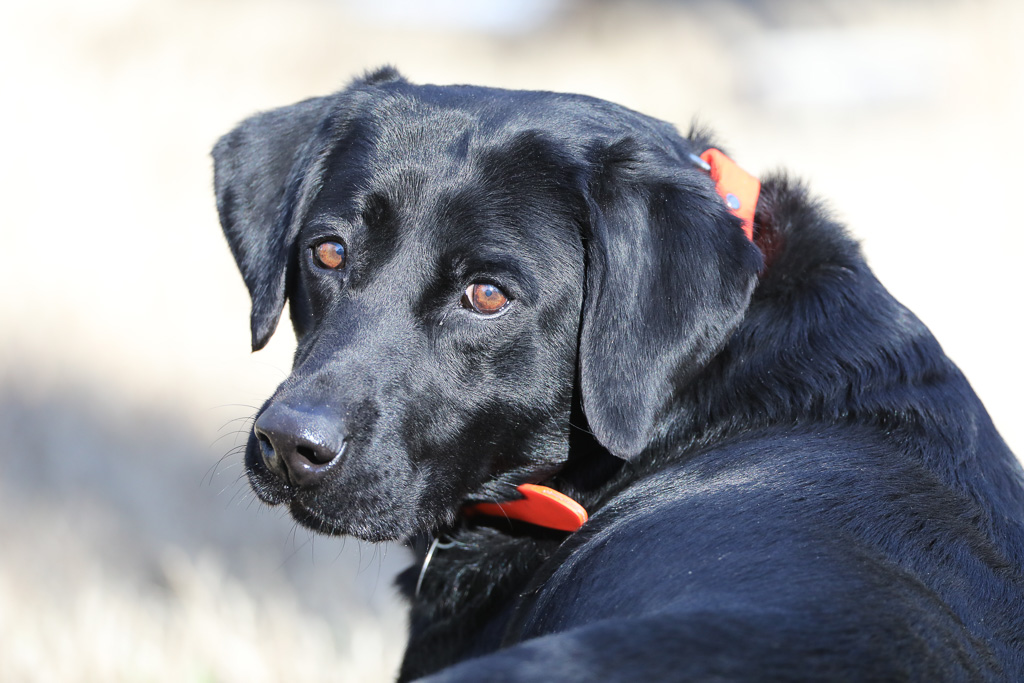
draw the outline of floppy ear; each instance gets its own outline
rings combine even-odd
[[[587,268],[579,357],[583,408],[594,435],[615,455],[628,460],[638,455],[652,439],[657,419],[678,386],[685,384],[720,350],[745,313],[762,261],[760,251],[746,238],[739,220],[728,211],[709,178],[677,155],[679,143],[645,149],[629,138],[605,146],[592,162],[595,171],[588,185],[590,220],[584,234]]]
[[[311,162],[311,146],[315,131],[327,115],[332,99],[324,96],[250,117],[218,141],[212,152],[215,164],[214,179],[217,204],[221,225],[252,299],[251,326],[253,350],[258,350],[266,344],[277,325],[285,301],[286,269],[294,235],[290,233],[292,212],[305,169]]]

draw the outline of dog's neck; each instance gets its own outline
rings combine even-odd
[[[406,661],[426,667],[415,671],[403,669],[400,680],[410,680],[437,670],[468,656],[482,654],[499,646],[523,594],[555,552],[576,534],[497,516],[460,517],[454,527],[440,532],[441,540],[425,567],[426,553],[433,538],[419,539],[418,556],[421,560],[407,569],[398,579],[398,585],[411,604],[409,642]],[[574,426],[567,435],[568,458],[559,471],[542,481],[570,496],[592,514],[629,482],[628,467],[600,445],[586,427],[586,421],[577,399],[568,422]]]
[[[500,612],[504,605],[515,604],[514,595],[520,591],[570,534],[516,522],[503,522],[500,529],[490,524],[494,517],[467,522],[446,536],[443,550],[435,550],[426,571],[421,574],[421,564],[414,564],[398,577],[398,585],[411,604],[410,619],[410,636],[400,681],[418,678],[465,658],[495,650],[500,643],[510,614]],[[407,662],[416,662],[418,670],[408,670]]]

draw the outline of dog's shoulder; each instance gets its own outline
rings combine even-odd
[[[973,501],[950,490],[940,479],[869,430],[854,428],[767,431],[700,451],[630,485],[606,505],[551,558],[542,588],[520,606],[513,637],[524,640],[606,619],[645,619],[651,614],[672,615],[676,623],[758,641],[767,625],[835,656],[834,663],[856,652],[847,665],[858,671],[854,658],[874,652],[873,666],[919,649],[923,661],[932,648],[948,647],[960,651],[965,662],[983,672],[995,661],[988,646],[971,636],[947,605],[970,617],[972,629],[987,619],[993,636],[1013,623],[1013,605],[968,604],[952,592],[934,588],[966,576],[997,594],[1009,560],[971,521],[983,512]],[[930,642],[870,644],[856,633],[861,626],[865,633],[926,633]],[[846,615],[840,633],[826,614],[837,611]]]

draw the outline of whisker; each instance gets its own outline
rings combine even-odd
[[[206,472],[200,481],[200,486],[206,485],[207,478],[209,481],[209,485],[212,485],[214,478],[217,474],[221,465],[228,459],[233,459],[240,454],[244,453],[245,445],[240,445],[232,448],[214,462]]]
[[[583,427],[572,423],[571,419],[569,422],[569,426],[572,428],[596,438],[596,435],[592,431],[587,429]]]
[[[208,443],[208,448],[212,448],[216,443],[227,437],[232,436],[237,437],[241,434],[245,434],[247,437],[251,430],[246,428],[244,429],[238,429],[227,432],[220,435],[216,438],[209,444]]]
[[[207,411],[231,407],[242,407],[247,408],[254,411],[258,411],[259,407],[254,405],[239,403],[228,403],[226,404],[221,404],[213,406],[207,408]]]
[[[243,421],[249,421],[254,419],[256,413],[252,413],[254,414],[241,416],[227,420],[218,430],[218,431],[222,430],[229,425],[236,422]]]

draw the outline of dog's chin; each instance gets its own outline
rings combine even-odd
[[[289,502],[289,513],[301,525],[319,534],[337,536],[350,536],[366,541],[376,543],[394,541],[402,541],[420,532],[422,530],[407,525],[380,519],[367,520],[355,519],[334,519],[316,510],[305,506],[297,497]]]
[[[253,482],[252,487],[259,499],[270,506],[287,505],[290,514],[298,524],[318,534],[333,536],[352,536],[365,541],[374,542],[403,541],[424,531],[431,525],[409,525],[383,520],[337,519],[303,503],[301,495],[294,495],[289,486],[279,487],[265,487]]]
[[[457,516],[458,505],[440,502],[431,509],[404,509],[399,505],[388,505],[377,498],[362,500],[357,496],[347,496],[341,499],[325,495],[324,490],[297,488],[260,465],[249,461],[246,468],[250,485],[259,501],[271,506],[285,505],[296,522],[316,533],[333,536],[350,536],[370,542],[405,541],[413,537],[451,524]],[[402,513],[382,514],[382,510],[402,511]]]

